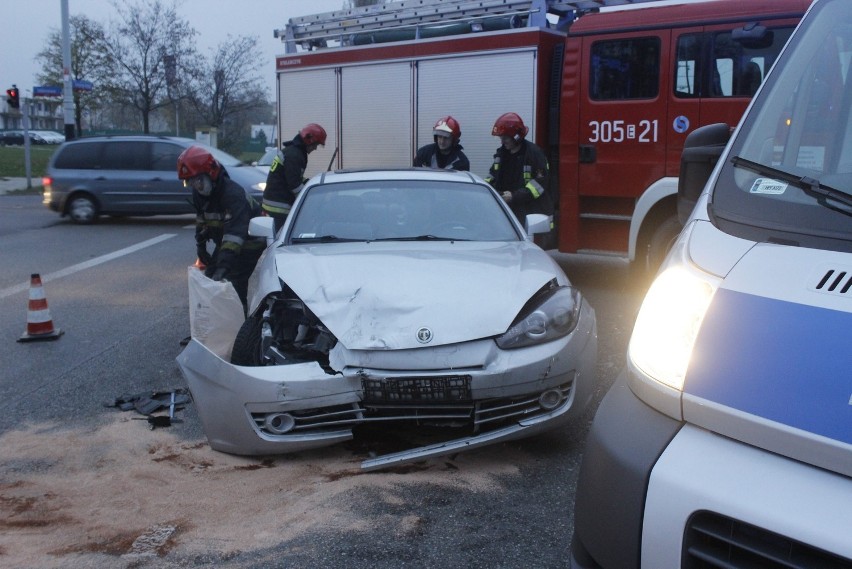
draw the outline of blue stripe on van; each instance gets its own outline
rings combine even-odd
[[[716,293],[699,332],[686,377],[684,392],[780,423],[852,445],[852,313],[825,309],[721,289]]]

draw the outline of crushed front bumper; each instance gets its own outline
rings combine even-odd
[[[570,335],[548,343],[516,350],[500,350],[492,339],[480,340],[454,345],[393,351],[350,351],[338,346],[330,359],[340,371],[331,375],[315,362],[256,367],[234,366],[221,358],[193,339],[176,360],[186,379],[211,447],[222,452],[243,455],[272,455],[326,446],[351,439],[354,426],[381,421],[453,425],[468,435],[455,440],[366,461],[362,468],[373,469],[524,437],[561,426],[580,415],[591,398],[596,371],[597,335],[594,311],[584,302],[578,326]]]

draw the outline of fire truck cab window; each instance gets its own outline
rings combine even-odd
[[[636,99],[648,99],[656,97],[659,93],[660,47],[659,37],[601,41],[592,44],[589,86],[591,99],[601,101]]]
[[[762,82],[763,78],[777,57],[792,32],[792,27],[763,30],[760,34],[753,33],[739,34],[728,31],[718,33],[684,34],[677,39],[677,58],[674,73],[674,94],[680,98],[715,97],[721,98],[734,97],[752,97]]]

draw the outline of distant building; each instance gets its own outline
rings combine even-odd
[[[9,106],[5,96],[3,96],[2,105],[0,105],[0,130],[20,130],[24,129],[23,116],[24,106],[29,110],[29,130],[52,130],[60,133],[64,131],[64,122],[62,108],[62,101],[50,98],[29,98],[22,102],[21,108],[15,110]]]

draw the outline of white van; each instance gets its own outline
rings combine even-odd
[[[852,1],[815,0],[731,138],[728,125],[712,125],[696,131],[685,143],[679,192],[686,225],[650,288],[640,310],[628,348],[627,367],[600,405],[589,435],[578,482],[571,561],[574,568],[852,567]]]

